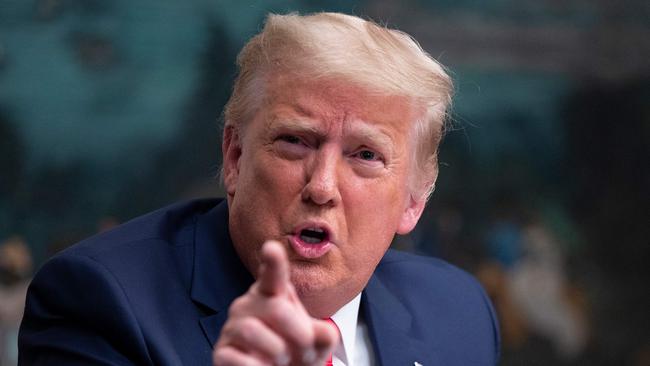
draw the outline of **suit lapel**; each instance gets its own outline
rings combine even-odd
[[[253,278],[245,268],[235,251],[229,236],[227,202],[224,200],[214,208],[197,219],[194,243],[194,259],[191,292],[191,299],[201,306],[205,315],[199,321],[208,342],[213,346],[217,339],[221,329],[227,318],[227,310],[234,299],[245,293],[253,282]]]
[[[431,346],[424,343],[413,334],[413,325],[414,319],[406,307],[382,282],[375,273],[371,278],[362,295],[361,310],[368,327],[369,333],[375,352],[377,363],[384,366],[403,365],[413,366],[416,362],[424,366],[441,365],[436,357],[437,352]]]

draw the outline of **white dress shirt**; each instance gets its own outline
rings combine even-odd
[[[338,344],[333,353],[332,361],[334,366],[369,366],[374,365],[374,356],[366,324],[359,315],[359,311],[361,294],[358,295],[336,312],[332,317],[332,319],[339,329],[342,341]]]

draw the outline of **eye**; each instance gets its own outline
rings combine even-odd
[[[360,152],[359,151],[359,156],[364,160],[375,160],[375,155],[377,155],[373,152],[368,150],[364,150]]]
[[[366,150],[361,150],[356,153],[355,156],[362,160],[371,162],[374,161],[380,161],[381,159],[380,155],[373,151],[365,149]]]
[[[291,135],[282,135],[278,137],[278,141],[279,140],[292,144],[297,144],[301,143],[301,141],[298,137]]]
[[[304,139],[295,135],[287,134],[281,134],[274,138],[273,146],[276,153],[280,156],[286,159],[293,160],[303,158],[307,154],[309,150],[309,146]]]

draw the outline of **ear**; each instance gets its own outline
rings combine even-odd
[[[240,137],[236,127],[229,125],[224,128],[222,145],[223,165],[223,176],[224,184],[228,196],[234,195],[236,188],[239,172],[241,154],[242,154]]]
[[[422,195],[415,197],[411,194],[409,198],[409,203],[402,214],[402,216],[396,232],[401,235],[405,235],[412,231],[415,227],[421,216],[425,207],[427,201],[426,196]]]
[[[437,159],[436,155],[436,163],[431,170],[430,173],[429,179],[422,182],[416,188],[412,190],[408,198],[409,202],[402,214],[401,220],[398,226],[396,233],[401,235],[405,235],[409,233],[414,229],[422,214],[429,196],[433,191],[438,174]]]

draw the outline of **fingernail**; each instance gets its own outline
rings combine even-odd
[[[303,362],[309,364],[315,362],[317,356],[315,351],[313,349],[309,349],[303,353]]]
[[[290,361],[290,357],[288,355],[284,354],[277,357],[275,362],[277,365],[284,366],[289,365]]]

